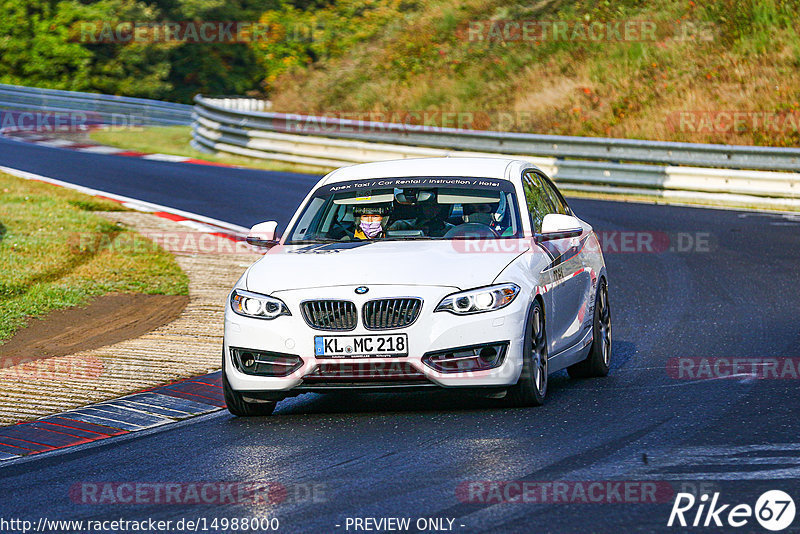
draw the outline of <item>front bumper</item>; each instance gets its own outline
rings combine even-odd
[[[457,289],[450,287],[420,286],[371,286],[368,295],[355,294],[356,285],[274,292],[272,296],[279,298],[288,306],[292,315],[269,320],[250,318],[236,314],[226,304],[224,350],[224,363],[227,380],[233,389],[242,392],[283,392],[288,396],[301,391],[360,388],[410,388],[437,386],[451,388],[488,388],[508,386],[516,383],[521,372],[524,323],[529,302],[523,292],[508,306],[500,310],[464,316],[432,311],[443,298]],[[316,330],[307,325],[301,313],[300,301],[319,298],[324,294],[325,298],[351,300],[360,311],[364,302],[371,299],[411,296],[422,298],[423,303],[418,319],[408,327],[384,331],[366,330],[361,319],[355,329],[347,332],[335,332]],[[408,335],[408,356],[394,358],[335,359],[314,357],[314,337],[322,335],[374,335],[384,333],[404,333]],[[502,363],[493,369],[459,372],[441,372],[423,363],[423,356],[431,352],[489,343],[502,343],[506,346]],[[282,377],[256,376],[240,371],[232,361],[231,347],[270,352],[297,355],[302,359],[302,365],[290,374]],[[350,365],[358,368],[357,376],[347,372]],[[332,370],[345,376],[330,378]]]

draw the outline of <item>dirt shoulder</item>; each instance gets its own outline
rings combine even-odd
[[[143,335],[176,319],[189,301],[189,297],[182,295],[112,294],[96,297],[85,306],[52,311],[43,317],[29,320],[27,326],[16,332],[13,337],[0,347],[0,367],[7,367],[16,362],[37,360],[50,357],[66,355],[99,348]]]
[[[155,311],[134,311],[133,302],[120,306],[111,299],[95,305],[106,308],[84,309],[85,316],[73,316],[74,324],[64,315],[59,320],[63,331],[48,339],[31,331],[29,340],[39,343],[43,354],[56,343],[76,347],[78,352],[33,359],[29,362],[0,369],[0,425],[11,424],[113,398],[175,380],[213,371],[220,368],[225,300],[230,289],[245,269],[258,256],[232,248],[229,239],[199,232],[181,224],[149,214],[134,212],[96,212],[112,222],[123,225],[143,235],[168,235],[181,244],[180,250],[173,250],[176,260],[189,279],[189,299],[175,319],[135,337],[115,342],[112,336],[129,335],[145,328],[147,321],[161,322],[166,318],[163,301]],[[94,314],[101,318],[104,310],[109,314],[105,329],[101,319],[88,325],[80,321]],[[32,329],[41,328],[43,332],[57,330],[59,325],[41,321],[41,327],[34,322]],[[0,356],[5,356],[6,348],[26,352],[10,342],[0,347]],[[126,313],[140,317],[128,320],[114,315]],[[96,346],[109,340],[111,344]],[[36,354],[32,348],[26,355]]]

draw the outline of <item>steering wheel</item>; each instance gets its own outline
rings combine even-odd
[[[341,241],[349,241],[348,237],[352,235],[355,229],[353,225],[349,228],[344,225],[341,221],[335,221],[331,227],[326,234],[327,238],[333,239]]]
[[[499,238],[500,236],[493,228],[481,223],[463,223],[449,230],[443,237],[451,239],[454,238]]]

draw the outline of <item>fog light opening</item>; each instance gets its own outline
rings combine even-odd
[[[439,372],[448,373],[488,370],[502,365],[509,342],[500,342],[491,344],[464,347],[426,354],[423,358],[423,363]]]
[[[483,364],[489,367],[493,367],[497,365],[498,352],[493,345],[482,348],[479,354],[479,357]]]
[[[255,358],[253,354],[248,352],[241,353],[240,358],[243,367],[250,369],[255,366]]]
[[[243,372],[250,375],[267,376],[287,376],[294,372],[302,366],[303,360],[297,355],[245,349],[231,348],[233,362],[239,371]]]

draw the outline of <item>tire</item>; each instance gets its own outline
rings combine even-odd
[[[603,377],[608,375],[610,368],[612,350],[611,325],[611,315],[606,281],[602,278],[598,286],[595,302],[593,325],[593,340],[587,359],[568,367],[568,373],[571,378]]]
[[[229,412],[234,415],[240,417],[267,416],[272,414],[277,404],[277,401],[272,401],[250,402],[245,400],[241,394],[232,389],[227,379],[225,372],[224,362],[223,360],[222,381],[224,397]]]
[[[511,406],[522,407],[541,406],[544,402],[547,391],[548,377],[547,350],[545,331],[545,317],[541,304],[536,300],[529,313],[523,344],[523,368],[518,382],[507,391],[506,400]]]

